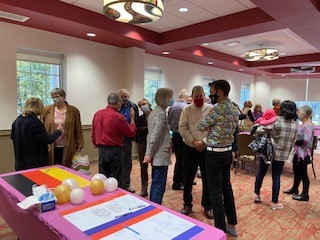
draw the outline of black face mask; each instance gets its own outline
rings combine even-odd
[[[210,94],[209,97],[211,99],[211,103],[214,104],[218,103],[217,102],[218,97],[217,94]]]

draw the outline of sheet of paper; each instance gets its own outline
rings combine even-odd
[[[71,178],[77,181],[79,185],[80,188],[82,188],[90,185],[90,181],[74,174],[69,172],[66,170],[56,167],[48,167],[50,168],[46,168],[39,170],[41,171],[48,175],[52,176],[52,177],[61,181],[61,182],[67,178]]]
[[[162,211],[162,212],[150,217],[135,224],[128,226],[122,226],[125,228],[117,232],[100,239],[107,240],[118,240],[122,239],[139,240],[170,240],[186,232],[191,230],[191,232],[194,227],[198,227],[189,235],[193,236],[203,230],[192,223],[169,212]]]
[[[150,204],[135,197],[131,195],[127,194],[126,195],[113,199],[109,201],[98,204],[81,210],[65,215],[64,216],[67,220],[82,231],[86,231],[119,218],[129,215],[150,205]],[[83,219],[85,215],[85,220]]]

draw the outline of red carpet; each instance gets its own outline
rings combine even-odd
[[[311,167],[309,167],[310,187],[310,198],[309,202],[299,202],[292,199],[290,195],[283,194],[282,191],[292,186],[293,176],[290,163],[285,165],[284,172],[281,178],[281,189],[280,200],[284,205],[284,209],[273,211],[269,209],[269,203],[271,199],[271,177],[269,173],[265,178],[261,193],[262,199],[262,203],[258,204],[253,203],[253,188],[255,179],[253,170],[250,169],[250,165],[246,165],[248,170],[239,170],[235,176],[232,170],[232,181],[236,203],[238,218],[238,223],[237,227],[239,236],[238,238],[234,238],[228,235],[228,239],[240,239],[251,240],[255,239],[268,240],[281,240],[285,239],[292,240],[307,240],[320,239],[320,191],[319,187],[320,183],[320,150],[315,151],[315,166],[318,179],[314,179]],[[175,210],[180,211],[183,206],[182,195],[182,191],[177,191],[171,190],[172,180],[173,165],[169,167],[169,174],[167,184],[167,188],[164,197],[163,205]],[[207,223],[213,226],[213,220],[209,220],[203,215],[200,203],[201,199],[201,179],[196,178],[197,185],[194,188],[193,192],[194,202],[193,212],[190,216]],[[133,161],[132,186],[139,194],[140,190],[140,169],[138,161]],[[0,216],[0,239],[17,239],[17,237]],[[97,165],[95,163],[90,167],[93,174],[97,172]]]

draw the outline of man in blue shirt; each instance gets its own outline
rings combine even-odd
[[[130,176],[132,168],[132,139],[127,137],[124,137],[124,152],[123,173],[123,185],[124,189],[130,192],[134,193],[135,191],[130,185],[131,181]],[[137,105],[129,100],[130,98],[130,94],[128,90],[126,89],[120,89],[118,93],[120,97],[122,102],[120,112],[125,118],[128,123],[131,123],[130,111],[132,107],[133,109],[135,114],[134,115],[134,123],[137,124],[139,114]]]

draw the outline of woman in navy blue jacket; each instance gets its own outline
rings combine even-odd
[[[43,104],[41,100],[37,98],[29,98],[26,102],[22,114],[13,122],[12,127],[11,138],[13,141],[15,157],[15,169],[16,171],[40,167],[49,165],[48,158],[48,145],[54,142],[61,134],[61,126],[59,126],[55,132],[51,136],[47,133],[43,124],[38,118],[42,113],[44,108]]]

